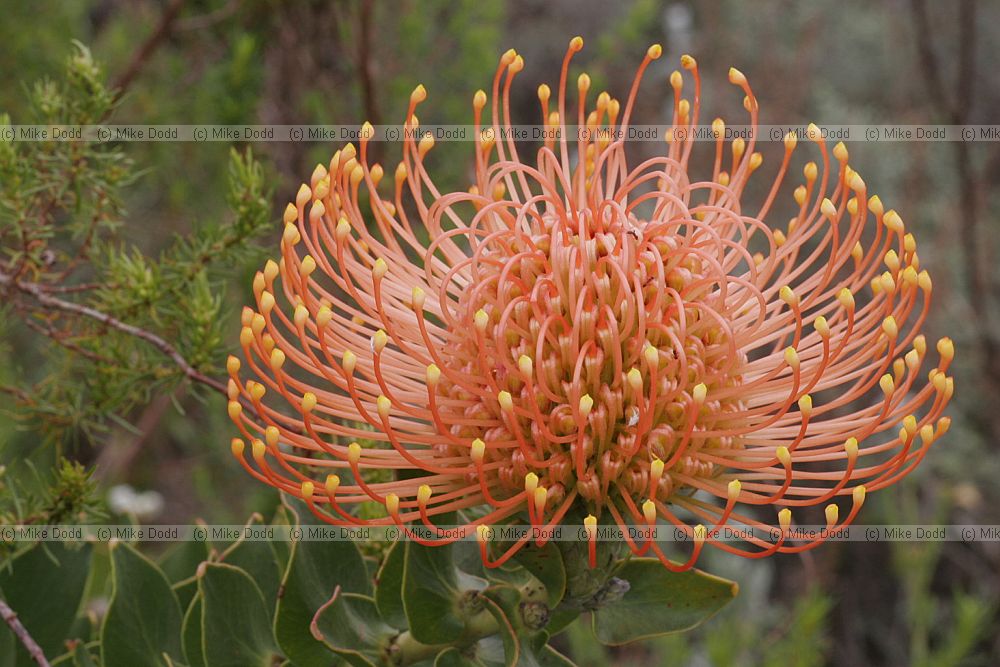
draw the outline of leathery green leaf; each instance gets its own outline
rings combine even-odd
[[[353,665],[367,666],[382,663],[383,651],[398,631],[382,621],[374,599],[367,596],[342,592],[338,589],[331,598],[317,613],[310,625],[310,631],[316,639],[323,642],[329,650],[342,657]]]
[[[638,558],[629,560],[616,575],[629,582],[630,588],[620,600],[600,608],[594,613],[593,626],[599,640],[608,645],[618,645],[666,634],[688,630],[698,625],[716,613],[736,596],[739,587],[736,583],[694,569],[683,572],[670,572],[656,558]]]
[[[402,597],[403,573],[405,561],[405,542],[397,541],[389,549],[377,574],[377,586],[375,592],[375,599],[381,618],[394,627],[401,628],[408,627]]]
[[[370,594],[371,584],[363,558],[354,542],[348,540],[326,541],[305,541],[292,542],[274,621],[275,636],[284,655],[297,665],[326,665],[334,659],[327,647],[310,633],[310,624],[315,614],[331,597],[337,588],[346,593]],[[305,534],[315,517],[302,502],[285,496],[283,501],[288,509],[288,515]]]
[[[459,603],[463,593],[459,584],[459,577],[453,561],[451,545],[425,546],[413,541],[407,541],[405,547],[405,558],[402,591],[402,599],[409,628],[414,638],[423,644],[446,644],[461,638],[466,624],[459,612]]]
[[[199,569],[199,593],[202,609],[202,647],[206,667],[246,667],[255,666],[266,667],[273,664],[274,657],[278,652],[272,633],[270,617],[260,589],[246,572],[234,566],[221,563],[204,563]]]
[[[102,664],[106,667],[133,667],[137,665],[166,665],[165,655],[178,660],[182,654],[180,638],[182,617],[177,599],[165,575],[154,563],[126,543],[114,543],[111,550],[113,589],[110,604],[101,629]]]

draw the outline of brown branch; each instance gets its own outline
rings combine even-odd
[[[110,446],[102,447],[95,466],[96,474],[100,479],[107,480],[116,479],[122,471],[128,469],[135,458],[145,446],[148,440],[157,430],[157,426],[165,416],[171,404],[171,395],[166,393],[158,396],[146,408],[134,425],[139,434],[128,443],[123,446],[117,440]]]
[[[103,286],[101,283],[92,282],[70,285],[38,284],[39,288],[48,293],[73,293],[93,290]]]
[[[960,120],[964,123],[967,119],[972,106],[975,77],[975,56],[977,36],[976,25],[976,0],[961,0],[959,7],[959,78],[956,97],[956,109],[955,118]]]
[[[993,336],[990,321],[991,288],[988,270],[984,270],[978,234],[980,223],[980,197],[978,177],[972,160],[970,144],[963,142],[955,142],[956,152],[955,158],[961,186],[961,200],[964,252],[966,256],[966,277],[971,293],[975,316],[979,322],[980,340],[989,374],[994,378],[1000,373],[1000,348]],[[976,0],[962,0],[959,6],[959,78],[956,91],[957,109],[954,115],[956,125],[968,122],[976,83],[976,70],[975,55],[977,40]],[[997,426],[995,431],[1000,432],[1000,422],[994,422]]]
[[[960,125],[967,122],[972,104],[975,75],[976,13],[975,0],[962,0],[959,4],[959,71],[954,93],[950,94],[945,90],[939,63],[934,53],[933,34],[924,0],[912,0],[911,5],[918,55],[929,97],[937,112],[953,124]],[[988,304],[988,291],[979,262],[978,231],[978,196],[973,165],[968,143],[955,141],[955,162],[959,184],[960,221],[966,283],[973,301],[978,304]],[[984,346],[989,347],[985,313],[979,308],[972,308],[983,330]]]
[[[41,305],[47,308],[75,314],[97,321],[111,328],[143,340],[172,360],[189,379],[207,386],[224,395],[228,396],[227,388],[225,384],[205,375],[193,367],[176,348],[163,338],[153,333],[122,321],[108,314],[86,306],[58,298],[49,294],[39,284],[17,281],[8,275],[0,273],[0,286],[12,287],[32,297]]]
[[[91,220],[86,234],[73,256],[67,263],[56,279],[56,282],[64,282],[80,265],[85,260],[89,258],[92,245],[100,223],[100,211],[96,211]]]
[[[985,362],[987,381],[1000,373],[1000,347],[992,336],[989,307],[992,289],[984,271],[979,240],[980,217],[978,176],[973,165],[970,145],[963,141],[953,142],[955,165],[959,186],[959,224],[961,228],[960,241],[964,279],[971,304],[972,319],[976,326],[976,338]],[[933,31],[924,0],[911,0],[912,17],[916,36],[915,42],[929,98],[939,114],[957,126],[968,123],[973,103],[976,73],[975,55],[977,38],[976,0],[961,0],[958,4],[958,69],[954,92],[950,94],[945,88],[941,71],[933,47]],[[1000,421],[993,420],[994,433],[1000,433]]]
[[[184,31],[199,30],[211,27],[216,24],[233,16],[239,8],[241,4],[241,0],[230,0],[223,6],[205,14],[184,19],[177,21],[175,29],[178,31]]]
[[[21,236],[22,255],[14,272],[15,278],[23,275],[31,268],[35,268],[34,263],[29,261],[31,257],[31,244],[40,242],[47,248],[47,242],[38,240],[47,238],[53,224],[52,217],[53,212],[62,205],[65,194],[71,183],[75,182],[75,175],[81,167],[84,160],[77,148],[76,142],[72,142],[69,147],[72,152],[70,166],[66,169],[61,170],[56,182],[63,184],[63,188],[55,192],[44,190],[37,194],[40,209],[29,218],[23,215],[19,217],[16,224]],[[29,219],[38,224],[30,229],[35,232],[34,239],[28,235]],[[88,243],[94,227],[97,223],[96,219],[91,221],[91,228],[88,232]],[[85,252],[82,247],[77,254]],[[33,194],[32,201],[37,198]]]
[[[924,0],[911,0],[911,13],[917,37],[915,41],[918,52],[919,62],[924,74],[924,79],[927,84],[927,91],[932,103],[942,115],[951,117],[952,109],[945,97],[945,91],[931,37],[932,32],[925,2]]]
[[[12,395],[22,402],[29,403],[31,402],[31,397],[20,388],[10,385],[0,385],[0,393],[4,393]]]
[[[35,663],[41,667],[50,667],[50,664],[41,648],[28,631],[20,621],[16,612],[0,597],[0,615],[10,628],[13,633],[24,647]]]
[[[85,349],[66,339],[68,334],[57,331],[52,327],[44,326],[33,321],[29,315],[21,319],[27,327],[48,338],[60,346],[73,353],[78,354],[97,363],[103,363],[108,364],[113,362],[110,359]]]
[[[171,32],[185,0],[171,0],[164,11],[158,24],[152,33],[134,54],[128,66],[116,80],[114,86],[116,88],[115,99],[116,103],[145,66],[151,56]]]

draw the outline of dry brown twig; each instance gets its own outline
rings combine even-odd
[[[45,308],[57,310],[85,317],[101,323],[113,329],[145,341],[172,360],[189,379],[209,387],[224,395],[229,395],[225,384],[200,372],[192,366],[176,348],[163,338],[149,331],[122,321],[108,314],[90,307],[56,297],[50,294],[39,284],[17,281],[11,276],[0,272],[0,287],[15,289],[31,298]]]
[[[50,664],[41,648],[28,631],[20,621],[16,612],[0,597],[0,615],[10,628],[13,633],[24,647],[35,663],[41,667],[49,667]]]
[[[144,67],[151,56],[161,44],[170,34],[184,4],[185,0],[172,0],[164,11],[156,28],[134,54],[128,66],[116,80],[114,86],[117,90],[116,95],[116,102],[121,97]]]

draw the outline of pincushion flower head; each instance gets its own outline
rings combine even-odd
[[[230,357],[230,415],[242,433],[232,452],[255,478],[304,499],[316,515],[334,524],[433,524],[440,514],[469,509],[461,534],[486,539],[488,526],[520,519],[544,527],[582,516],[592,539],[597,521],[628,527],[670,522],[692,538],[688,562],[674,565],[655,542],[629,542],[637,553],[651,549],[671,568],[689,567],[705,543],[748,556],[801,550],[816,545],[787,538],[794,509],[821,505],[829,528],[853,521],[867,493],[887,486],[913,470],[950,422],[941,414],[952,394],[952,343],[944,338],[933,348],[920,333],[933,287],[899,213],[885,208],[850,164],[843,143],[830,148],[813,125],[802,139],[787,134],[781,161],[767,169],[753,137],[728,141],[722,120],[712,122],[713,141],[696,144],[701,88],[696,61],[687,55],[669,79],[674,95],[672,128],[659,156],[630,164],[624,142],[643,72],[662,50],[650,46],[623,105],[605,92],[593,96],[586,73],[568,86],[570,60],[583,43],[572,39],[554,94],[545,84],[537,89],[546,139],[529,160],[511,139],[509,93],[524,60],[512,50],[502,56],[490,89],[472,97],[474,181],[466,191],[440,191],[426,166],[435,141],[421,132],[414,109],[427,98],[423,86],[411,94],[400,163],[391,171],[369,161],[369,125],[357,146],[347,145],[315,171],[286,210],[279,259],[268,261],[253,281],[256,308],[243,311],[243,361]],[[732,68],[728,78],[743,96],[751,127],[758,126],[758,103],[744,75]],[[743,200],[747,183],[759,171],[771,171],[773,182],[761,205]],[[714,150],[714,169],[701,175],[688,170],[693,150]],[[740,545],[719,538],[722,524],[754,529]],[[369,501],[386,508],[378,518],[363,519],[351,507]],[[795,217],[778,221],[770,212],[781,198],[794,203]]]

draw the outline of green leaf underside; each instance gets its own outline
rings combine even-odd
[[[279,528],[289,528],[295,525],[295,516],[287,506],[283,504],[277,508],[272,518],[270,525]],[[276,541],[271,545],[278,560],[281,572],[283,573],[287,567],[290,555],[291,549],[290,543],[285,541]]]
[[[375,599],[380,616],[385,622],[397,628],[403,628],[408,627],[402,595],[402,589],[405,559],[405,542],[397,541],[390,547],[378,572]]]
[[[417,641],[426,644],[446,644],[458,640],[464,632],[465,622],[458,612],[458,605],[462,592],[459,584],[458,573],[453,562],[451,545],[428,547],[409,540],[405,546],[405,557],[402,592],[402,599],[410,632]]]
[[[548,645],[549,633],[544,630],[539,630],[525,625],[522,615],[522,604],[524,599],[520,591],[507,586],[496,586],[488,589],[483,592],[492,605],[490,609],[499,623],[504,644],[507,665],[521,667],[573,667],[573,662]],[[510,642],[516,643],[516,649],[511,651]]]
[[[73,661],[74,667],[98,667],[98,663],[87,647],[82,641],[76,647],[73,653]]]
[[[101,632],[102,664],[106,667],[134,667],[138,665],[165,665],[164,653],[175,659],[181,656],[180,635],[182,617],[178,601],[164,573],[151,561],[127,544],[119,543],[111,549],[113,592]]]
[[[172,588],[178,600],[180,608],[187,609],[198,592],[197,579],[194,575],[188,579],[174,584]]]
[[[287,567],[283,578],[274,621],[274,633],[283,654],[299,667],[331,664],[335,662],[327,647],[310,634],[310,625],[316,612],[329,600],[338,586],[345,593],[371,594],[372,590],[366,567],[361,555],[353,541],[301,541],[292,543]],[[288,509],[289,518],[305,530],[314,517],[304,504],[285,496],[283,501]]]
[[[581,615],[581,610],[561,607],[551,611],[550,620],[546,630],[552,636],[556,635],[564,630]]]
[[[368,666],[379,663],[382,650],[394,636],[398,634],[397,630],[381,620],[374,598],[352,593],[338,593],[317,615],[312,629],[320,635],[327,648],[354,665]]]
[[[280,575],[278,557],[270,541],[261,540],[251,541],[241,539],[223,554],[220,561],[237,567],[245,571],[258,586],[266,603],[269,616],[273,619],[275,602],[277,598],[280,584]]]
[[[453,646],[439,653],[436,657],[434,663],[434,667],[478,667],[484,663],[472,658],[467,657],[460,651]]]
[[[249,667],[253,666],[270,667],[277,649],[272,633],[270,617],[261,591],[251,577],[244,571],[234,566],[221,563],[205,563],[199,577],[199,595],[202,599],[202,645],[206,667]]]
[[[495,570],[490,570],[483,565],[480,550],[478,543],[474,541],[463,540],[455,542],[451,545],[452,555],[452,562],[459,572],[485,581]]]
[[[595,612],[593,618],[594,631],[601,642],[608,645],[620,645],[639,640],[691,629],[711,617],[736,596],[739,587],[735,583],[694,569],[679,573],[669,571],[656,558],[637,558],[631,560],[617,573],[618,577],[629,582],[630,588],[621,600],[602,607]]]
[[[486,600],[486,608],[495,618],[499,627],[499,635],[503,648],[503,667],[514,667],[519,664],[520,654],[520,644],[513,624],[505,612],[501,603],[498,599],[502,597],[506,591],[513,591],[513,589],[503,586],[497,586],[490,589],[492,593],[484,593]]]
[[[181,542],[166,551],[158,561],[158,565],[173,585],[190,580],[197,569],[198,565],[208,558],[208,548],[205,542],[191,540]]]
[[[183,619],[182,628],[182,643],[183,651],[189,667],[206,667],[202,635],[203,630],[202,619],[202,599],[200,595],[195,595],[191,602]]]

